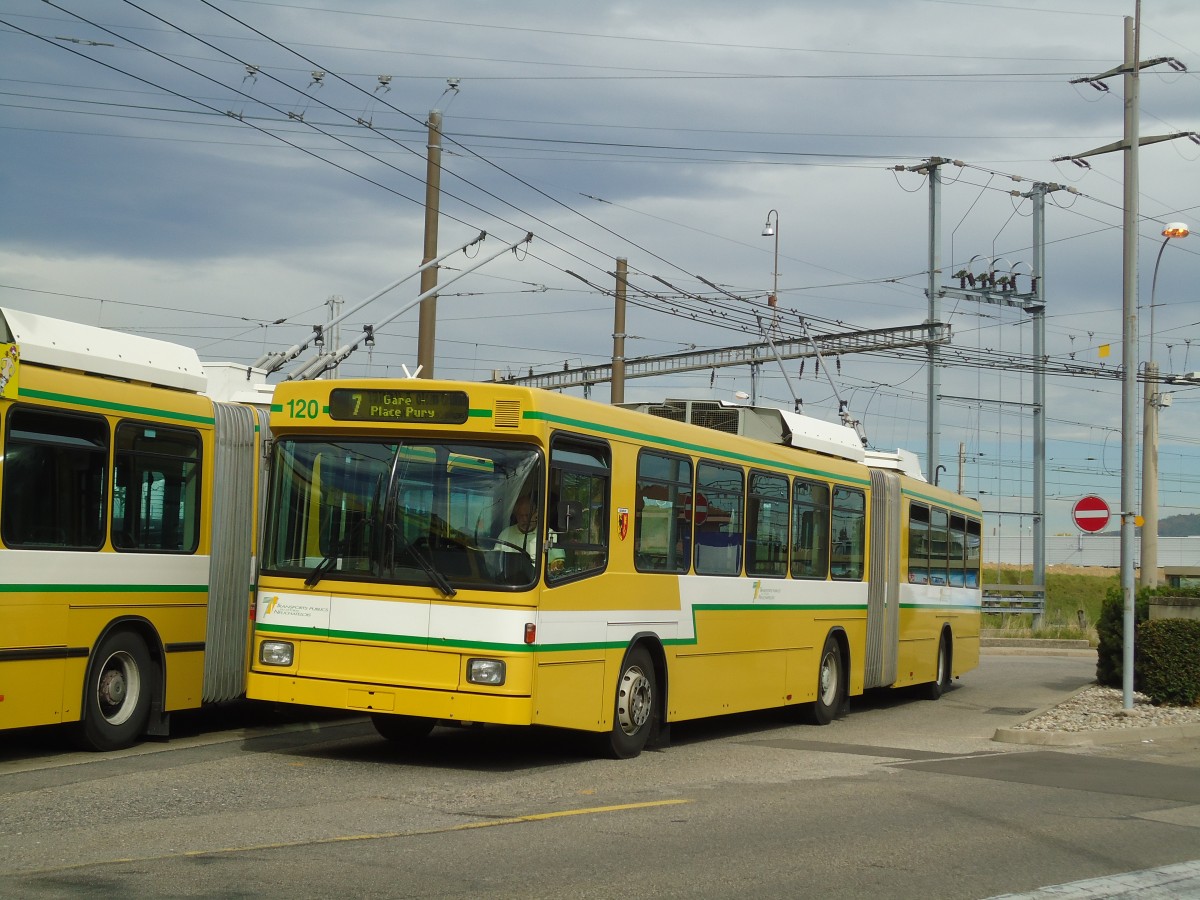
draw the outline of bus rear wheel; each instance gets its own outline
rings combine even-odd
[[[924,698],[930,700],[938,700],[950,685],[951,662],[949,644],[946,633],[942,632],[939,641],[936,668],[936,680],[924,685]]]
[[[638,756],[646,744],[655,722],[656,707],[658,703],[656,673],[649,653],[641,646],[635,646],[625,655],[616,689],[613,724],[609,733],[604,736],[602,748],[611,758],[626,759]]]
[[[379,735],[391,742],[401,744],[409,744],[419,742],[428,736],[436,723],[436,719],[411,716],[380,713],[374,713],[371,717],[374,726]]]
[[[158,688],[156,670],[143,640],[133,632],[119,631],[105,637],[93,654],[85,683],[81,721],[77,727],[77,742],[82,748],[94,751],[110,751],[131,746],[145,730],[148,720],[152,696]]]
[[[836,638],[831,634],[826,638],[818,666],[816,699],[812,705],[810,712],[810,720],[817,725],[828,725],[837,713],[845,689],[844,680],[844,669],[840,646]]]

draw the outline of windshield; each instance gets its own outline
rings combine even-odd
[[[449,597],[460,587],[503,589],[528,586],[536,580],[542,543],[544,466],[535,447],[473,443],[408,443],[382,440],[308,441],[279,439],[274,450],[262,569],[272,574],[303,576],[310,586],[323,579],[350,579],[433,586]]]

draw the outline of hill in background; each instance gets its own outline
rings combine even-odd
[[[1183,537],[1200,535],[1200,514],[1183,514],[1160,519],[1158,532],[1160,537]]]
[[[1158,531],[1160,537],[1186,537],[1200,535],[1200,514],[1181,514],[1160,519]],[[1106,535],[1119,535],[1121,531],[1118,529],[1105,532]]]

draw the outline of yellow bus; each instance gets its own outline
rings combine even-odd
[[[272,447],[248,698],[369,713],[380,735],[399,742],[425,737],[437,722],[542,725],[597,733],[604,753],[623,759],[667,738],[670,722],[794,704],[825,725],[868,687],[921,685],[931,699],[979,660],[981,515],[977,503],[925,482],[902,454],[867,453],[851,429],[784,412],[692,400],[628,409],[516,386],[415,380],[346,380],[279,384],[271,408]]]
[[[182,346],[3,308],[0,321],[0,729],[72,722],[80,745],[99,751],[127,746],[145,734],[166,736],[170,712],[243,695],[248,661],[261,431],[267,416],[251,403],[216,402],[204,393],[211,380],[193,351]]]

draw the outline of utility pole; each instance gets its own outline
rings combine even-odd
[[[940,383],[939,342],[931,339],[941,323],[941,299],[943,291],[939,283],[941,274],[941,187],[940,166],[950,161],[936,156],[916,166],[896,166],[895,171],[911,171],[927,175],[929,180],[928,247],[928,281],[927,285],[928,307],[927,324],[932,337],[927,345],[927,439],[926,458],[927,472],[936,473],[939,462],[940,442],[940,412],[939,405]]]
[[[1139,149],[1141,145],[1192,135],[1188,132],[1144,138],[1139,135],[1139,69],[1167,62],[1178,70],[1183,64],[1166,56],[1141,63],[1139,56],[1141,0],[1136,1],[1134,18],[1124,18],[1124,58],[1121,66],[1096,76],[1078,79],[1071,83],[1089,83],[1103,91],[1108,91],[1102,80],[1117,74],[1123,75],[1124,105],[1124,140],[1078,155],[1057,158],[1053,161],[1069,160],[1087,167],[1081,158],[1120,150],[1124,153],[1123,218],[1123,284],[1122,296],[1123,330],[1121,426],[1121,485],[1120,580],[1123,598],[1123,705],[1126,710],[1133,707],[1134,634],[1135,630],[1134,533],[1136,512],[1135,453],[1137,402],[1138,283],[1137,250],[1139,213]]]
[[[1044,597],[1046,582],[1046,504],[1045,481],[1046,449],[1045,371],[1046,365],[1045,336],[1045,196],[1048,190],[1056,189],[1058,185],[1037,184],[1031,193],[1034,209],[1033,223],[1034,283],[1033,289],[1034,297],[1032,306],[1026,308],[1033,313],[1033,346],[1036,368],[1033,380],[1034,452],[1034,471],[1032,551],[1032,584],[1042,587]]]
[[[340,334],[341,308],[343,304],[343,298],[339,295],[331,295],[325,303],[329,308],[329,320],[326,327],[331,345],[335,349],[340,347]]]
[[[612,368],[612,378],[610,390],[610,404],[624,403],[625,366],[625,327],[627,276],[628,270],[626,257],[617,257],[616,262],[616,279]]]
[[[1157,584],[1158,514],[1158,415],[1160,406],[1159,373],[1157,362],[1147,361],[1144,373],[1144,394],[1142,460],[1142,505],[1140,585],[1145,588],[1154,588]]]
[[[1150,320],[1148,353],[1144,374],[1144,405],[1142,479],[1142,503],[1143,517],[1141,535],[1141,587],[1156,588],[1158,581],[1158,463],[1159,411],[1170,403],[1170,395],[1160,391],[1159,369],[1154,357],[1154,316],[1157,275],[1163,252],[1171,238],[1187,237],[1189,231],[1185,223],[1176,222],[1167,224],[1162,233],[1164,240],[1160,246],[1153,271],[1149,306]]]
[[[929,233],[928,288],[928,312],[927,323],[931,330],[939,326],[941,321],[941,289],[939,284],[941,272],[941,190],[940,166],[947,161],[939,157],[931,157],[924,166],[913,167],[913,171],[924,171],[929,176],[929,210],[928,221]],[[939,395],[941,390],[939,361],[940,349],[937,341],[931,340],[927,346],[928,361],[927,386],[927,472],[936,473],[939,460],[940,436],[940,422]]]
[[[1139,30],[1141,1],[1136,2],[1136,21],[1126,17],[1124,21],[1124,123],[1123,286],[1123,347],[1121,487],[1120,571],[1123,599],[1123,708],[1133,708],[1134,640],[1136,627],[1133,553],[1135,517],[1134,436],[1137,409],[1136,380],[1138,330],[1137,309],[1137,245],[1140,191],[1139,176]]]
[[[436,109],[429,112],[427,158],[427,176],[424,231],[423,265],[435,259],[437,255],[440,202],[441,146],[442,113]],[[432,294],[421,302],[419,314],[418,337],[418,361],[420,378],[434,378],[434,367],[437,294]],[[424,295],[437,286],[438,276],[437,265],[421,270],[420,293]]]

